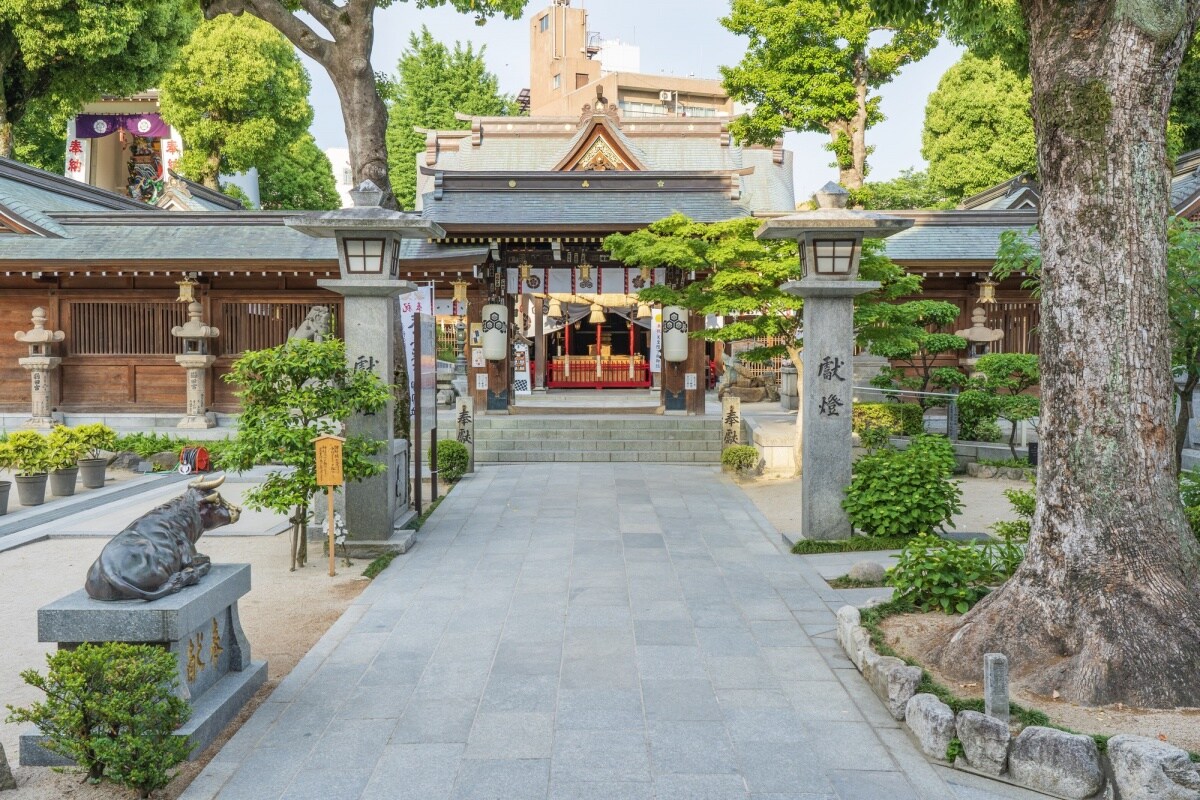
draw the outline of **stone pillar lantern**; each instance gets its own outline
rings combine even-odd
[[[177,425],[179,429],[207,429],[216,425],[215,415],[206,411],[206,373],[217,358],[209,353],[209,340],[219,337],[219,330],[202,322],[202,305],[194,300],[188,306],[188,320],[184,325],[172,327],[171,334],[183,341],[183,353],[176,356],[176,362],[186,369],[186,414]]]
[[[404,356],[395,349],[399,319],[396,297],[417,290],[415,284],[399,279],[400,247],[403,238],[444,238],[445,231],[435,223],[422,219],[419,214],[393,211],[381,207],[382,192],[368,180],[350,192],[354,204],[351,208],[287,218],[287,226],[311,236],[336,239],[340,277],[335,280],[321,280],[317,285],[343,295],[346,357],[351,368],[373,371],[385,384],[393,385],[395,365]],[[346,540],[352,548],[395,547],[401,537],[392,538],[396,525],[406,511],[408,492],[406,464],[409,450],[404,440],[394,440],[395,401],[390,399],[385,408],[374,415],[357,415],[346,421],[347,435],[361,435],[386,442],[384,450],[377,458],[387,466],[381,475],[345,485]]]
[[[965,368],[968,374],[974,377],[974,368],[980,356],[988,354],[994,344],[1004,338],[1004,331],[997,329],[991,329],[987,327],[987,313],[982,306],[976,306],[973,310],[971,316],[972,325],[968,328],[956,331],[956,335],[965,338],[969,344],[966,355],[959,359],[959,364]]]
[[[61,358],[52,356],[52,345],[65,339],[64,331],[47,330],[45,326],[48,318],[46,308],[37,307],[32,312],[32,330],[15,332],[15,339],[28,345],[29,356],[18,360],[19,365],[30,372],[32,416],[25,424],[28,428],[51,429],[57,422],[52,415],[52,391],[51,372],[61,364]]]
[[[878,282],[857,280],[863,238],[884,238],[912,226],[911,220],[876,213],[847,210],[848,192],[831,181],[816,194],[818,209],[769,219],[756,232],[757,239],[793,238],[799,241],[803,279],[782,284],[782,291],[804,298],[803,315],[804,347],[799,401],[802,427],[802,464],[801,533],[806,539],[849,539],[853,529],[841,503],[851,477],[851,429],[854,344],[853,297],[880,287]]]

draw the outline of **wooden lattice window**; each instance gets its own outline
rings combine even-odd
[[[1000,302],[988,308],[988,327],[1001,329],[1005,334],[1000,347],[996,348],[995,352],[1040,354],[1040,338],[1037,332],[1040,321],[1040,305],[1034,302],[1014,302],[1008,303]]]
[[[69,337],[64,344],[66,352],[71,355],[171,355],[181,352],[181,344],[171,333],[171,328],[187,322],[186,305],[178,302],[108,302],[72,302],[68,304],[71,323]]]
[[[312,308],[324,304],[310,302],[243,302],[226,300],[220,303],[220,318],[217,324],[221,334],[217,340],[220,356],[236,356],[247,351],[267,349],[285,343],[290,332],[301,325]],[[340,306],[328,304],[331,325],[335,325]]]

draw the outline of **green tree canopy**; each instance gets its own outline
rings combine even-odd
[[[127,94],[153,86],[191,32],[198,18],[193,5],[185,0],[0,0],[0,156],[7,157],[12,154],[13,128],[41,101],[40,111],[75,113],[82,104],[104,93]]]
[[[341,203],[330,161],[317,145],[311,134],[305,132],[300,138],[290,144],[282,153],[268,161],[260,167],[259,187],[261,208],[274,210],[330,210],[339,208]]]
[[[720,21],[731,32],[750,38],[747,53],[739,65],[720,68],[730,96],[753,107],[751,112],[734,120],[730,127],[737,140],[769,145],[786,130],[828,133],[832,141],[826,146],[834,153],[841,183],[849,189],[860,189],[867,173],[866,129],[882,120],[877,90],[892,80],[902,67],[922,58],[938,43],[939,25],[921,19],[890,28],[873,13],[867,0],[844,0],[840,3],[823,0],[733,0],[731,14]]]
[[[953,207],[954,203],[943,193],[933,187],[927,171],[909,168],[902,170],[897,177],[887,181],[866,181],[858,191],[852,193],[852,203],[865,209],[886,210],[932,209]]]
[[[389,113],[387,140],[389,167],[393,177],[393,189],[400,208],[414,209],[416,186],[416,155],[425,150],[425,135],[413,129],[463,129],[469,124],[456,118],[455,113],[474,115],[508,115],[518,113],[517,105],[511,97],[500,92],[497,77],[486,69],[483,46],[477,52],[471,43],[455,42],[453,49],[436,40],[425,26],[419,33],[411,33],[408,48],[400,55],[395,80],[388,85]]]
[[[937,88],[929,97],[925,114],[922,155],[929,163],[928,171],[930,188],[955,200],[974,194],[1023,173],[1036,172],[1036,146],[1030,108],[1030,80],[1008,67],[997,57],[983,59],[968,52],[942,76]]]
[[[217,188],[220,173],[235,173],[262,166],[283,152],[305,133],[314,115],[307,99],[310,81],[291,44],[269,25],[251,16],[224,16],[201,23],[161,82],[160,106],[163,118],[180,132],[185,145],[179,170],[210,188]]]

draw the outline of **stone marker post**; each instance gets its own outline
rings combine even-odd
[[[186,416],[177,424],[177,428],[192,429],[207,429],[216,425],[215,415],[206,412],[206,373],[216,359],[209,351],[208,341],[219,337],[219,330],[204,323],[201,318],[202,308],[200,303],[193,301],[188,306],[188,321],[182,326],[174,326],[171,331],[172,336],[183,340],[184,353],[176,356],[176,362],[186,369]]]
[[[742,444],[742,424],[741,401],[739,397],[728,395],[721,400],[722,406],[721,418],[722,422],[722,448]]]
[[[467,471],[473,473],[475,466],[475,439],[474,402],[472,397],[462,396],[457,399],[456,412],[456,440],[467,447],[469,456],[468,467]]]
[[[1007,657],[1003,654],[997,653],[987,653],[984,658],[984,692],[985,714],[1007,723],[1009,720],[1010,712]]]
[[[852,452],[851,430],[854,344],[853,297],[879,288],[880,283],[856,280],[863,237],[884,238],[912,225],[910,220],[875,213],[846,210],[848,191],[830,182],[816,195],[818,209],[767,220],[756,232],[757,239],[792,238],[799,239],[803,279],[782,284],[783,291],[803,297],[804,344],[799,404],[804,434],[802,439],[801,534],[809,540],[849,539],[853,529],[841,502],[851,478]]]
[[[368,180],[350,192],[354,207],[289,218],[286,225],[313,237],[336,238],[340,279],[318,281],[318,285],[342,295],[346,356],[351,369],[372,371],[387,384],[393,383],[395,364],[404,354],[396,352],[396,329],[399,324],[396,297],[416,290],[416,285],[399,279],[401,239],[408,238],[443,238],[445,230],[413,213],[396,212],[381,207],[382,192]],[[395,403],[390,399],[385,408],[373,415],[357,415],[346,421],[346,436],[361,435],[386,442],[378,458],[386,466],[384,473],[345,485],[346,542],[349,549],[406,548],[405,537],[393,537],[395,526],[407,509],[407,486],[399,485],[406,469],[399,461],[409,450],[393,443]]]
[[[48,318],[46,308],[38,307],[32,311],[32,330],[15,332],[16,340],[28,345],[29,356],[18,360],[19,365],[31,373],[31,417],[24,425],[29,428],[42,429],[52,429],[56,423],[52,413],[52,391],[51,372],[61,364],[61,358],[51,356],[53,344],[63,341],[65,335],[63,331],[46,330],[45,325]]]

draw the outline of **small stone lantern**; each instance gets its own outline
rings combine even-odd
[[[200,303],[193,301],[188,306],[188,320],[184,325],[172,327],[171,334],[183,341],[183,354],[176,356],[176,362],[187,370],[186,401],[187,405],[186,416],[177,424],[177,428],[194,429],[207,429],[216,425],[215,415],[206,411],[206,372],[216,359],[209,351],[209,340],[219,337],[219,330],[204,323],[201,318],[203,309]]]
[[[61,364],[61,358],[52,356],[52,344],[64,341],[65,335],[63,331],[47,330],[45,326],[48,319],[46,308],[38,307],[32,311],[32,330],[15,332],[15,339],[28,345],[29,356],[18,360],[19,365],[30,372],[32,409],[31,417],[26,423],[26,428],[47,429],[53,428],[57,421],[52,417],[51,404],[52,393],[51,372]]]
[[[982,306],[978,306],[973,309],[971,316],[972,325],[968,328],[956,331],[956,335],[965,338],[968,343],[967,355],[959,360],[960,365],[967,368],[969,374],[973,374],[973,369],[980,356],[988,354],[994,344],[1004,338],[1004,331],[997,329],[991,329],[987,327],[987,313]]]

